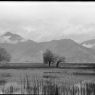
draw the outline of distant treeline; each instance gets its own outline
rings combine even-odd
[[[8,68],[11,69],[9,68],[16,69],[23,68],[21,69],[26,68],[57,68],[56,66],[52,65],[54,66],[48,67],[48,64],[38,63],[8,63],[6,64],[0,64],[0,68],[6,68],[4,69]],[[59,69],[63,68],[66,69],[64,68],[69,69],[95,69],[95,64],[93,63],[63,63],[61,67],[60,65],[58,68],[61,68]]]

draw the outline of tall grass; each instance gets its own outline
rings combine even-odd
[[[36,77],[36,76],[31,79],[30,78],[28,74],[25,74],[24,78],[22,79],[21,80],[21,84],[15,83],[17,82],[13,83],[6,83],[1,89],[2,93],[5,94],[24,94],[39,95],[95,95],[95,82],[93,81],[83,81],[72,85],[68,85],[68,86],[64,83],[60,84],[62,85],[58,85],[58,83],[53,79],[54,80],[47,78],[49,79],[40,78]]]

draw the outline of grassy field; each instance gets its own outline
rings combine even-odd
[[[22,81],[22,80],[25,76],[27,74],[29,75],[29,79],[32,80],[34,76],[35,77],[39,79],[40,78],[49,79],[49,78],[54,81],[58,81],[55,83],[63,82],[71,84],[76,83],[83,80],[90,80],[95,78],[94,76],[95,74],[95,70],[93,64],[93,63],[89,65],[90,64],[83,63],[85,64],[79,64],[75,65],[75,63],[71,64],[73,63],[65,64],[64,67],[60,68],[61,67],[57,68],[55,66],[47,67],[49,66],[41,63],[30,64],[32,63],[23,64],[21,63],[8,63],[10,64],[0,65],[0,80],[2,84],[2,80],[9,81],[15,81],[19,82]]]
[[[36,83],[37,85],[37,81],[39,84],[41,81],[45,81],[49,80],[51,83],[55,84],[59,87],[62,86],[69,87],[74,85],[75,84],[81,83],[83,81],[94,81],[95,83],[95,71],[94,69],[90,69],[86,68],[86,69],[81,68],[79,69],[75,68],[77,69],[71,68],[57,68],[53,67],[49,68],[48,65],[43,65],[42,64],[40,65],[36,68],[35,64],[33,69],[33,64],[32,66],[31,64],[32,68],[21,68],[23,69],[19,68],[20,69],[14,68],[16,69],[10,68],[12,69],[7,68],[3,69],[2,67],[0,70],[0,84],[1,88],[7,83],[15,82],[22,85],[25,83],[26,79],[25,80],[26,76],[26,74],[29,82],[29,84],[33,85],[33,83]],[[42,65],[43,67],[38,67]],[[24,65],[20,66],[23,67],[23,66]],[[57,94],[60,95],[62,94]],[[7,66],[8,68],[8,65]]]
[[[90,70],[86,69],[87,70],[79,69],[62,69],[52,68],[48,69],[45,68],[41,69],[28,69],[22,70],[24,69],[20,70],[22,69],[17,70],[15,69],[3,69],[5,70],[1,69],[0,72],[0,80],[2,84],[2,80],[4,80],[8,82],[14,82],[12,81],[16,82],[14,81],[18,82],[25,81],[23,80],[26,74],[29,76],[29,79],[32,83],[33,78],[37,78],[38,80],[43,79],[50,79],[54,82],[59,83],[57,84],[64,83],[67,85],[71,85],[79,82],[85,80],[95,80],[95,72],[94,70]]]

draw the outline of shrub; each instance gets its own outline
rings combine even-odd
[[[5,50],[7,49],[1,48],[0,49],[0,61],[1,63],[5,63],[9,62],[11,58],[10,54]]]

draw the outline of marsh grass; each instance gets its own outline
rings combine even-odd
[[[17,82],[11,83],[7,83],[3,86],[2,91],[2,93],[7,94],[24,94],[39,95],[95,95],[95,82],[89,81],[91,82],[87,81],[80,82],[71,86],[72,85],[68,86],[67,85],[62,83],[60,86],[56,84],[58,83],[54,82],[56,83],[52,82],[52,80],[51,79],[43,80],[44,79],[40,80],[39,81],[36,77],[32,82],[31,84],[31,79],[30,81],[28,74],[27,76],[27,73],[25,77],[22,85],[20,84],[15,83]]]
[[[24,71],[22,76],[21,74],[19,81],[20,80],[19,82],[8,82],[4,83],[1,89],[2,93],[7,94],[22,94],[39,95],[95,95],[95,81],[94,79],[89,81],[84,79],[86,81],[80,80],[80,82],[78,78],[78,81],[76,81],[73,75],[66,75],[69,73],[66,71],[63,76],[63,71],[59,72],[58,70],[57,73],[53,70],[54,71],[49,72],[47,71],[41,75],[43,73],[39,72],[38,74],[34,71],[33,73],[25,72]],[[41,77],[39,76],[40,74],[41,76]],[[59,77],[61,76],[62,78]]]

